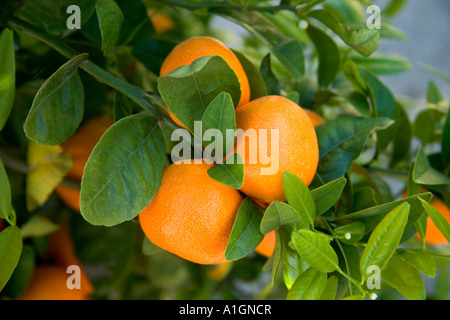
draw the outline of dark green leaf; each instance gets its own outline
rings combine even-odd
[[[121,27],[124,20],[124,17],[121,10],[114,0],[97,0],[95,8],[99,22],[100,29],[102,38],[102,49],[105,55],[109,53],[115,46],[119,38]]]
[[[21,254],[20,258],[16,267],[4,289],[4,291],[9,298],[15,299],[19,298],[26,289],[28,284],[32,277],[35,266],[35,260],[36,258],[33,249],[30,245],[24,245]]]
[[[163,251],[165,250],[161,248],[152,243],[145,235],[142,244],[142,250],[143,254],[148,256],[156,254]]]
[[[267,95],[279,95],[280,93],[280,84],[271,67],[271,57],[269,52],[264,58],[261,63],[260,68],[260,73],[264,81],[266,89],[267,89]]]
[[[178,68],[162,77],[158,78],[158,88],[165,102],[169,109],[175,116],[182,123],[192,132],[194,132],[194,121],[201,121],[204,112],[210,102],[216,98],[219,93],[224,92],[228,92],[231,96],[235,106],[238,104],[240,97],[240,87],[239,82],[235,73],[224,59],[219,56],[206,56],[195,60],[192,64]]]
[[[266,85],[262,76],[258,69],[241,53],[236,51],[233,51],[236,56],[240,62],[247,76],[249,83],[251,96],[250,97],[250,102],[258,98],[268,95]]]
[[[368,187],[363,187],[356,191],[355,191],[353,199],[353,209],[354,211],[358,211],[375,206],[377,204],[375,190],[374,192],[374,188],[367,186]]]
[[[0,62],[1,60],[0,69],[0,130],[2,130],[9,116],[14,101],[15,87],[15,63],[14,40],[13,31],[6,28],[0,33]]]
[[[300,79],[303,75],[305,71],[305,65],[302,44],[296,40],[286,36],[267,18],[261,13],[253,11],[241,11],[225,9],[215,9],[211,11],[220,15],[242,26],[259,38],[269,49],[285,68],[289,72],[296,78]]]
[[[253,205],[251,199],[246,197],[241,204],[237,213],[236,217],[228,242],[225,252],[225,258],[229,261],[240,259],[246,256],[251,252],[253,252],[263,239],[264,236],[259,229],[262,218],[262,212],[257,207]]]
[[[0,290],[2,290],[10,278],[19,261],[21,255],[22,249],[22,240],[19,228],[11,225],[1,232],[0,233]]]
[[[327,285],[327,277],[326,273],[317,270],[313,268],[309,268],[309,269],[300,274],[292,286],[287,295],[286,300],[317,300],[321,297],[325,290]]]
[[[325,32],[309,23],[307,30],[306,30],[311,39],[316,47],[319,58],[318,79],[319,83],[321,87],[325,87],[329,85],[335,78],[339,70],[340,64],[340,54],[339,49],[335,42]]]
[[[370,266],[374,265],[383,270],[386,265],[398,246],[404,231],[408,218],[410,207],[409,203],[403,203],[397,207],[384,217],[373,231],[361,256],[360,269],[362,275],[366,275],[366,271]]]
[[[424,274],[428,277],[434,278],[436,275],[436,263],[432,255],[425,251],[414,250],[410,249],[401,249],[397,251],[398,258],[399,257]]]
[[[398,132],[401,132],[401,134],[396,134],[393,141],[393,149],[390,167],[396,167],[394,166],[403,160],[409,160],[410,156],[410,149],[412,137],[412,127],[407,114],[405,110],[401,105],[397,105],[398,111],[399,111],[397,123],[398,128]]]
[[[226,161],[222,164],[218,164],[210,168],[207,172],[209,176],[213,179],[222,183],[234,189],[239,189],[243,186],[244,180],[244,170],[243,161],[239,154],[235,153],[228,157]],[[228,163],[230,158],[234,159],[233,162]]]
[[[314,219],[316,215],[316,210],[314,200],[308,187],[304,184],[302,180],[295,175],[289,172],[285,172],[282,179],[284,192],[289,205],[293,207],[300,216],[303,223],[310,225],[314,224]]]
[[[418,184],[429,185],[442,185],[450,183],[450,178],[432,167],[431,166],[427,157],[421,146],[417,153],[417,154],[413,171],[413,178],[414,182]]]
[[[450,108],[447,113],[447,114],[443,130],[441,147],[442,145],[442,155],[444,163],[449,167],[450,167]]]
[[[165,150],[164,139],[157,122],[153,117],[146,115],[134,115],[122,119],[110,127],[102,137],[90,156],[85,168],[81,186],[81,213],[86,220],[95,225],[112,226],[133,218],[149,204],[159,187],[165,162]]]
[[[422,141],[422,143],[431,143],[436,142],[441,140],[441,136],[442,132],[441,123],[442,119],[445,117],[445,113],[441,110],[434,107],[430,107],[419,112],[414,122],[414,135]]]
[[[418,270],[396,255],[393,255],[384,271],[383,269],[381,275],[388,285],[398,290],[399,293],[411,300],[425,300],[426,296],[426,289],[422,278]]]
[[[375,130],[386,128],[392,124],[392,120],[384,118],[370,119],[343,116],[334,120],[328,121],[316,128],[319,145],[319,160],[318,172],[324,181],[330,181],[342,177],[345,173],[352,162],[360,155],[364,148],[369,135]]]
[[[316,216],[320,215],[324,213],[334,205],[335,205],[342,193],[346,184],[347,180],[343,177],[341,177],[311,191],[312,197],[313,197],[316,209]]]
[[[123,118],[124,118],[133,114],[133,110],[135,105],[136,105],[129,97],[120,92],[116,91],[114,96],[113,109],[113,114],[114,122],[116,122]]]
[[[87,59],[87,54],[83,54],[74,58],[65,64],[60,68],[49,78],[44,83],[36,95],[24,125],[24,130],[28,138],[45,145],[56,145],[65,141],[75,132],[82,120],[84,109],[84,91],[82,82],[78,73],[78,68],[81,63]]]
[[[362,29],[352,30],[341,21],[332,13],[326,9],[319,9],[308,12],[308,16],[309,16],[318,20],[324,24],[334,32],[348,45],[363,56],[370,56],[378,47],[380,36],[379,32],[374,29]]]
[[[165,40],[159,39],[153,39],[138,44],[133,48],[132,52],[133,56],[137,58],[145,67],[155,74],[159,76],[162,64],[165,58],[172,51],[174,47],[173,43]]]
[[[326,238],[315,232],[306,229],[302,229],[296,232],[293,232],[291,238],[294,246],[301,257],[303,259],[312,267],[322,272],[334,272],[338,267],[338,258],[336,253]]]
[[[228,137],[227,130],[236,130],[235,110],[231,96],[227,92],[222,92],[209,103],[202,116],[202,137],[195,137],[204,142],[205,149],[214,159],[216,163],[221,163],[230,150],[230,149],[234,144],[234,139],[225,139]],[[210,143],[206,142],[213,141]]]
[[[291,206],[283,202],[278,201],[274,201],[267,208],[263,217],[260,228],[261,232],[265,234],[275,229],[280,226],[302,222],[302,218],[298,212]]]
[[[11,192],[9,180],[1,159],[0,160],[0,219],[5,219],[9,221],[10,221],[10,216],[13,210],[12,204],[11,201]]]
[[[448,221],[446,219],[437,209],[427,202],[421,199],[420,200],[427,214],[439,230],[445,237],[450,244],[450,225]]]

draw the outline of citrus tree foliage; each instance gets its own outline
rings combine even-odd
[[[444,299],[448,297],[448,246],[435,247],[424,240],[428,216],[449,242],[450,224],[430,203],[433,197],[450,206],[450,112],[440,88],[432,80],[425,89],[428,105],[412,118],[409,113],[416,105],[392,92],[379,76],[407,72],[411,65],[406,58],[377,53],[380,40],[408,41],[403,32],[389,22],[407,1],[391,0],[382,10],[382,29],[371,29],[366,26],[368,1],[348,0],[216,1],[158,0],[77,0],[81,12],[80,29],[68,30],[66,9],[74,1],[4,1],[0,6],[0,132],[0,219],[4,227],[0,234],[0,287],[2,294],[16,299],[23,292],[37,262],[44,257],[48,237],[64,219],[70,219],[76,251],[96,288],[96,298],[173,298],[364,299],[373,298]],[[283,186],[287,201],[274,201],[265,210],[248,198],[241,203],[225,254],[229,267],[201,266],[180,259],[153,245],[143,234],[137,222],[139,213],[152,199],[160,185],[164,167],[170,164],[171,132],[178,127],[167,115],[166,105],[194,136],[194,120],[224,132],[235,127],[234,108],[239,100],[239,85],[235,73],[220,56],[208,56],[159,78],[162,61],[176,44],[194,35],[209,35],[226,40],[233,30],[211,28],[211,21],[218,16],[246,29],[242,45],[234,49],[249,78],[252,100],[270,94],[282,95],[323,116],[326,122],[316,128],[319,145],[319,165],[313,182],[308,186],[290,172],[283,173]],[[99,114],[109,114],[116,122],[106,131],[88,160],[81,185],[63,178],[72,164],[58,146],[69,138],[85,120]],[[243,184],[243,166],[222,164],[207,172],[211,177],[238,190]],[[81,188],[81,215],[64,206],[53,191],[60,182]],[[275,250],[269,260],[253,252],[265,235],[273,230],[276,234]],[[148,15],[156,11],[164,12],[173,23],[168,30],[159,31]],[[448,76],[428,66],[423,72],[450,82]]]

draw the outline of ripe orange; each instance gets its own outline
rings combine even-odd
[[[248,139],[237,139],[235,150],[244,160],[244,184],[241,191],[250,197],[269,204],[275,200],[282,201],[286,200],[282,183],[282,175],[288,171],[296,175],[308,186],[311,182],[317,169],[319,154],[317,138],[314,127],[306,112],[300,107],[289,99],[279,96],[266,96],[257,99],[239,108],[236,112],[236,125],[238,129],[242,129],[246,132],[254,132],[258,140],[257,145],[251,146]],[[272,137],[274,133],[270,130],[278,130],[279,136],[278,149],[276,143],[272,144]],[[264,164],[265,160],[260,158],[260,153],[267,154],[272,163]],[[267,139],[261,138],[261,129],[267,130]],[[260,147],[265,146],[267,140],[267,152],[260,151]],[[271,167],[274,172],[262,172],[261,168],[266,170]]]
[[[175,28],[175,23],[168,15],[161,11],[156,11],[150,8],[147,12],[148,17],[149,17],[156,32],[156,33],[160,34],[171,30]]]
[[[46,253],[49,257],[56,260],[55,262],[66,270],[70,265],[77,265],[80,269],[80,276],[81,290],[88,295],[94,293],[94,288],[92,284],[81,263],[76,255],[70,232],[70,228],[68,222],[63,222],[58,230],[54,232],[50,236],[50,241],[49,246]]]
[[[266,234],[265,235],[262,241],[255,250],[257,252],[262,255],[266,257],[270,257],[273,253],[275,248],[276,240],[276,235],[274,230],[272,230],[272,231]]]
[[[425,238],[426,243],[433,245],[445,245],[449,243],[445,237],[437,227],[428,215],[427,220],[427,224]],[[446,220],[450,223],[450,209],[446,206],[444,202],[435,198],[429,203],[434,207],[444,216]],[[419,239],[421,237],[418,235]]]
[[[93,149],[105,131],[111,126],[113,122],[111,119],[104,117],[96,117],[89,120],[83,125],[67,140],[61,144],[64,152],[70,155],[73,159],[73,166],[70,172],[65,176],[68,178],[77,181],[81,181],[86,163]],[[80,190],[61,185],[56,188],[56,192],[61,199],[70,207],[76,211],[80,211]]]
[[[310,119],[313,124],[314,128],[315,127],[325,122],[325,120],[315,112],[309,109],[304,108],[305,111],[308,115]]]
[[[24,293],[18,300],[89,300],[88,296],[84,290],[80,289],[69,289],[67,286],[67,281],[70,276],[71,275],[66,273],[66,269],[60,266],[52,265],[41,265],[35,268],[33,276]]]
[[[143,231],[151,242],[160,247],[187,260],[201,264],[217,264],[226,262],[224,255],[227,244],[239,206],[243,199],[238,191],[212,179],[208,176],[207,171],[211,166],[204,163],[198,164],[186,164],[178,162],[167,167],[164,171],[161,185],[150,204],[139,214],[140,223]]]
[[[240,84],[241,94],[240,100],[238,106],[246,104],[250,99],[250,88],[247,76],[240,62],[233,52],[223,43],[215,38],[203,36],[189,38],[177,45],[166,58],[163,63],[160,72],[160,77],[182,66],[191,64],[195,60],[201,57],[212,55],[219,55],[226,61],[235,72],[238,78]],[[175,121],[176,117],[169,112],[169,116]]]

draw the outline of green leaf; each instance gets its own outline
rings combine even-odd
[[[277,201],[273,201],[265,211],[263,218],[261,222],[260,229],[264,235],[280,226],[292,224],[302,222],[302,218],[298,212],[291,206],[283,202]]]
[[[243,160],[239,154],[235,153],[230,156],[224,163],[215,165],[207,171],[209,177],[234,189],[239,189],[243,186],[244,180],[244,171]],[[228,163],[228,160],[231,158],[235,159],[232,162]]]
[[[271,279],[270,283],[271,287],[273,287],[275,283],[281,259],[282,259],[282,254],[283,250],[282,247],[280,231],[277,228],[275,231],[275,239],[276,239],[274,251],[272,255],[269,259],[271,259],[273,264],[272,266]]]
[[[15,86],[15,62],[14,39],[13,31],[6,28],[0,33],[0,62],[1,60],[0,69],[0,130],[2,130],[8,118],[14,102]]]
[[[364,29],[352,30],[341,21],[333,13],[326,9],[319,9],[308,12],[308,16],[317,19],[333,31],[348,45],[363,56],[368,57],[378,48],[380,37],[380,35],[378,31],[374,29]]]
[[[114,122],[116,122],[123,118],[124,118],[133,114],[133,110],[135,105],[136,105],[129,97],[124,94],[120,92],[116,91],[114,96],[113,107],[113,114]]]
[[[424,63],[419,63],[420,66],[424,69],[446,82],[450,84],[450,76],[447,75],[443,73],[437,69],[431,66]]]
[[[417,153],[413,171],[413,181],[418,184],[429,185],[439,185],[450,184],[450,178],[432,167],[431,166],[427,157],[421,146]]]
[[[328,277],[326,287],[321,297],[320,296],[320,300],[335,300],[336,298],[338,286],[338,278],[334,276]]]
[[[445,237],[450,244],[450,225],[449,223],[443,215],[435,208],[430,204],[424,200],[420,199],[421,202],[427,214],[439,230]]]
[[[73,161],[70,155],[64,153],[61,146],[47,146],[39,144],[31,140],[28,145],[27,160],[29,168],[26,178],[26,191],[27,207],[29,211],[33,211],[44,204],[55,189],[60,183],[64,177],[71,169],[73,165]]]
[[[11,201],[11,190],[8,176],[3,165],[3,163],[0,158],[0,218],[5,219],[11,223],[12,225],[11,221],[10,216],[13,210],[13,209]]]
[[[227,19],[240,25],[256,36],[268,47],[271,52],[291,75],[298,79],[302,77],[305,71],[305,64],[302,44],[296,40],[286,36],[267,18],[261,13],[253,11],[240,11],[222,8],[210,10],[212,12],[220,15]]]
[[[8,282],[5,287],[3,292],[5,292],[7,297],[14,299],[19,298],[26,289],[29,283],[32,278],[35,266],[35,260],[36,258],[32,246],[24,244],[18,263]]]
[[[316,48],[319,59],[318,76],[318,80],[321,87],[325,87],[329,85],[335,78],[339,70],[340,64],[340,53],[338,47],[331,37],[328,36],[325,32],[309,23],[306,30],[309,36],[313,42]]]
[[[253,204],[250,198],[245,198],[239,208],[236,217],[228,242],[225,252],[225,258],[229,261],[241,259],[249,254],[249,253],[254,251],[256,247],[260,244],[264,237],[259,228],[262,218],[262,212],[255,206]]]
[[[204,112],[210,102],[216,98],[219,93],[224,92],[228,92],[231,96],[235,106],[238,104],[240,97],[240,87],[238,79],[235,73],[228,64],[222,57],[213,55],[202,57],[194,61],[192,64],[178,68],[171,72],[163,76],[158,78],[158,89],[164,101],[172,114],[193,133],[194,131],[194,121],[201,121]]]
[[[156,120],[152,116],[138,114],[124,118],[114,124],[107,130],[93,150],[86,164],[81,185],[81,213],[86,220],[95,225],[112,226],[133,218],[149,204],[159,187],[165,162],[165,151],[164,138]]]
[[[441,140],[442,129],[441,126],[442,119],[445,117],[445,113],[443,111],[432,106],[419,112],[414,122],[414,135],[420,139],[423,144],[436,142]]]
[[[328,121],[316,128],[319,145],[319,160],[318,172],[324,181],[330,181],[342,177],[345,173],[353,161],[360,155],[364,148],[369,135],[375,130],[384,129],[391,125],[394,121],[384,118],[371,119],[363,118],[359,118],[343,116],[333,120]]]
[[[436,275],[436,263],[432,255],[425,251],[414,250],[410,249],[401,249],[397,251],[397,255],[402,259],[421,272],[428,277],[434,278]]]
[[[295,248],[301,257],[312,267],[322,272],[334,272],[338,267],[338,258],[336,253],[327,240],[322,236],[315,232],[306,229],[302,229],[292,233],[291,239]]]
[[[1,232],[0,233],[0,291],[2,290],[10,278],[19,261],[21,255],[22,249],[22,240],[19,228],[11,225]]]
[[[280,95],[280,90],[281,90],[279,81],[273,71],[271,67],[271,56],[269,52],[264,58],[261,63],[260,68],[260,73],[264,81],[266,89],[267,89],[267,95]]]
[[[221,163],[234,144],[234,139],[228,139],[227,130],[236,130],[235,110],[231,96],[227,92],[222,92],[209,103],[202,116],[202,136],[197,138],[204,143],[205,149],[208,153],[214,157],[215,162]],[[212,140],[214,141],[209,144],[206,143]]]
[[[280,234],[282,234],[281,244],[282,250],[281,249],[282,259],[282,270],[283,278],[285,285],[288,290],[290,289],[295,281],[299,276],[303,272],[310,267],[299,255],[295,249],[291,248],[289,244],[290,238],[284,230],[281,230]]]
[[[408,299],[413,300],[425,300],[426,296],[426,289],[422,278],[418,270],[396,255],[393,255],[386,267],[386,269],[381,272],[382,279],[390,286],[398,290],[397,291]]]
[[[358,220],[365,223],[367,228],[371,229],[377,225],[388,213],[400,205],[406,202],[410,205],[410,209],[408,221],[407,228],[411,226],[416,222],[424,211],[424,209],[419,199],[423,199],[426,201],[430,201],[432,197],[432,193],[424,193],[396,201],[385,203],[372,207],[349,214],[334,218],[333,220],[342,221],[349,220],[351,221]]]
[[[311,193],[307,186],[303,182],[302,180],[295,175],[289,172],[284,172],[282,179],[283,187],[286,198],[290,206],[294,208],[295,210],[300,216],[303,223],[310,225],[314,224],[314,219],[316,215],[316,210],[314,201]]]
[[[114,0],[97,0],[95,8],[99,22],[100,29],[102,38],[102,49],[105,55],[109,53],[115,46],[119,38],[121,28],[124,18],[123,14],[121,10]]]
[[[287,295],[286,300],[317,300],[321,297],[325,290],[327,285],[327,277],[326,273],[317,270],[313,268],[309,268],[298,277],[292,286]]]
[[[49,219],[42,215],[34,215],[24,223],[21,227],[21,235],[23,239],[31,237],[38,237],[48,235],[57,230],[60,227]]]
[[[334,233],[339,236],[344,237],[348,234],[351,236],[350,239],[342,238],[339,240],[341,241],[348,244],[353,244],[357,242],[364,236],[366,228],[365,227],[364,223],[357,221],[356,222],[350,223],[346,225],[338,227],[334,229]]]
[[[241,64],[248,79],[250,88],[250,102],[258,98],[268,95],[266,85],[262,76],[258,69],[246,58],[246,56],[239,52],[232,50],[238,59]]]
[[[343,177],[341,177],[311,191],[312,196],[314,200],[316,211],[316,217],[324,213],[334,205],[335,205],[342,193],[346,184],[347,180]]]
[[[375,190],[371,187],[367,186],[369,187],[363,187],[356,191],[355,190],[353,201],[353,207],[354,211],[358,211],[375,206],[377,203]]]
[[[360,270],[362,275],[366,275],[366,271],[369,266],[376,265],[382,270],[383,270],[389,260],[394,253],[399,244],[407,223],[410,206],[408,203],[403,203],[397,207],[384,217],[373,231],[362,254],[360,264]]]
[[[136,257],[137,239],[138,232],[141,231],[138,225],[132,222],[125,222],[112,228],[100,226],[95,226],[87,222],[79,215],[72,215],[70,223],[72,236],[76,255],[79,259],[81,264],[85,267],[88,276],[94,286],[98,292],[109,292],[123,281],[128,274],[134,257]],[[101,270],[103,272],[95,272]]]
[[[144,238],[142,244],[142,250],[143,254],[148,256],[156,254],[165,250],[161,248],[152,243],[144,234]]]
[[[36,95],[24,125],[24,130],[28,138],[44,145],[56,145],[65,141],[75,132],[82,120],[84,109],[84,91],[82,82],[78,73],[78,68],[81,63],[87,59],[87,54],[83,54],[74,58],[65,64],[60,68],[49,78],[44,83]]]
[[[444,163],[449,167],[450,167],[450,108],[447,113],[442,135],[442,140],[441,144],[442,148],[442,155]]]
[[[172,51],[174,47],[174,43],[161,39],[150,39],[152,40],[145,41],[134,46],[132,51],[132,55],[136,58],[149,70],[158,76],[160,74],[160,70],[165,58]]]
[[[353,61],[359,66],[363,66],[375,74],[380,75],[388,75],[401,73],[410,70],[412,66],[411,62],[406,58],[398,55],[392,54],[385,54],[379,53],[377,54],[373,54],[371,57],[365,58],[356,55],[351,55],[350,58]]]
[[[427,99],[428,103],[433,104],[438,104],[441,100],[442,102],[443,98],[442,94],[436,84],[432,79],[428,84],[427,95]]]
[[[391,160],[390,167],[394,167],[401,161],[410,159],[410,149],[412,138],[412,127],[408,115],[402,105],[397,104],[397,108],[399,112],[397,122],[398,131],[396,132],[401,132],[403,134],[396,134],[394,138],[393,145],[393,151]]]

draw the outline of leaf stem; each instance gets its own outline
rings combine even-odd
[[[362,288],[360,283],[356,280],[342,271],[338,266],[336,270],[337,271],[343,276],[353,283],[364,296],[367,295],[369,295],[369,293]]]

